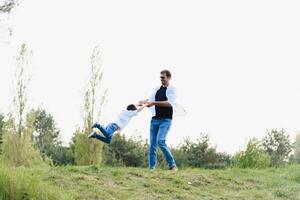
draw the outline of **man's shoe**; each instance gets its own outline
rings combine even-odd
[[[91,132],[88,136],[88,138],[95,138],[97,134],[96,132]]]
[[[171,171],[178,171],[178,169],[176,165],[174,165],[168,169]]]

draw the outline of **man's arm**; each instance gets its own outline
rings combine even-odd
[[[144,104],[148,107],[156,106],[163,107],[172,107],[172,105],[167,101],[156,101],[152,102],[146,102],[146,104]]]
[[[164,107],[173,107],[175,103],[175,101],[177,98],[177,93],[175,88],[173,86],[172,88],[168,89],[166,95],[167,95],[167,99],[169,100],[165,101],[154,101],[154,99],[151,101],[146,102],[146,106],[149,107],[155,106]]]
[[[141,106],[145,104],[148,104],[146,103],[151,101],[151,102],[155,101],[155,95],[159,87],[156,87],[152,92],[147,99],[145,99],[141,100],[137,103]]]

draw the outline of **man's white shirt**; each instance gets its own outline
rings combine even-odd
[[[176,116],[183,116],[187,114],[186,110],[180,105],[177,102],[177,91],[175,87],[171,85],[170,84],[167,88],[166,93],[167,100],[171,105],[173,109],[173,115]],[[155,96],[157,92],[160,88],[162,86],[157,86],[151,94],[149,98],[150,103],[155,101]],[[156,114],[155,106],[153,106],[149,108],[151,110],[152,114],[152,116],[155,116]]]

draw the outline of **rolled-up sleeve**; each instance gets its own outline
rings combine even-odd
[[[154,102],[155,100],[155,96],[157,92],[157,91],[159,88],[160,87],[155,87],[150,95],[148,99],[149,99],[150,102]]]
[[[156,101],[155,100],[155,96],[157,92],[157,91],[159,88],[160,87],[155,87],[149,97],[149,101],[152,102]],[[148,108],[151,110],[152,116],[155,116],[156,115],[155,106],[152,106]]]
[[[176,109],[177,92],[176,88],[174,87],[169,87],[167,90],[166,94],[168,101],[174,109],[175,107]]]

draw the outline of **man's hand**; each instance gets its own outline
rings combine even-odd
[[[154,102],[151,102],[149,101],[144,104],[148,107],[151,107],[155,105]]]
[[[148,99],[143,100],[137,102],[139,103],[136,105],[141,106],[142,106],[148,102]]]

